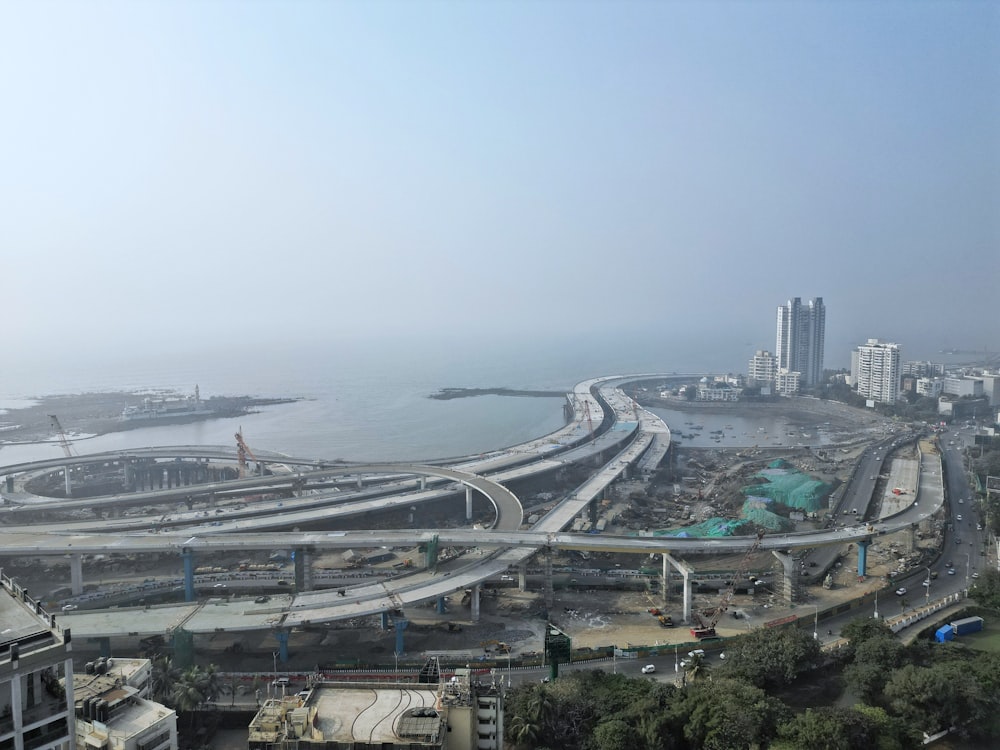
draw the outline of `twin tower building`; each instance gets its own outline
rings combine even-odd
[[[797,393],[802,388],[811,388],[821,382],[824,365],[825,331],[825,307],[821,296],[804,303],[797,297],[777,307],[775,354],[759,350],[750,362],[748,368],[749,381],[753,384],[786,395]]]

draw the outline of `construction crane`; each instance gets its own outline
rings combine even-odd
[[[68,459],[69,458],[74,456],[74,452],[70,443],[59,421],[57,416],[53,414],[54,415],[48,415],[51,422],[51,426],[57,431],[62,449]]]
[[[706,622],[696,613],[692,613],[699,626],[689,629],[692,636],[699,639],[717,636],[715,628],[721,616],[727,609],[735,593],[737,582],[746,574],[752,555],[758,550],[765,535],[764,529],[759,529],[755,541],[746,552],[741,560],[729,586],[722,596],[717,607],[710,615],[710,621]]]
[[[239,464],[238,475],[240,479],[246,477],[246,465],[248,456],[260,466],[260,462],[256,457],[246,443],[242,435],[242,429],[240,426],[240,430],[235,434],[238,456],[238,466]]]
[[[586,420],[588,427],[589,435],[592,439],[593,435],[593,428],[592,419],[589,407],[589,402],[584,399],[583,403]]]

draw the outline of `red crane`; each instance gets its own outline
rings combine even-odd
[[[238,455],[239,473],[239,478],[244,478],[246,475],[246,464],[248,456],[255,462],[260,465],[259,461],[247,445],[242,435],[242,428],[235,434]]]

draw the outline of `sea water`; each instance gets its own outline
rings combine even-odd
[[[714,364],[695,347],[623,337],[493,342],[486,335],[480,340],[437,342],[407,340],[292,344],[277,342],[163,352],[154,347],[138,356],[120,352],[75,356],[71,363],[26,359],[6,362],[0,392],[0,408],[26,398],[56,394],[171,389],[189,396],[197,385],[202,396],[251,396],[301,399],[291,403],[268,406],[241,418],[213,419],[178,425],[155,425],[73,441],[78,453],[114,451],[150,446],[187,445],[235,445],[234,434],[240,428],[251,450],[274,451],[298,457],[357,461],[424,460],[477,454],[506,447],[555,431],[564,424],[563,397],[479,396],[437,401],[428,397],[445,387],[535,389],[568,393],[576,383],[595,376],[641,372],[700,372]],[[0,448],[0,465],[60,456],[62,451],[56,442],[38,445],[7,445]]]

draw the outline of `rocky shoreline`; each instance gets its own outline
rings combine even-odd
[[[141,406],[149,393],[117,392],[88,393],[51,395],[32,399],[27,405],[5,408],[0,415],[0,444],[30,444],[52,440],[56,432],[52,424],[51,414],[57,417],[66,434],[94,436],[163,424],[177,424],[248,415],[265,406],[296,402],[299,398],[263,398],[247,396],[221,396],[202,399],[201,404],[206,410],[201,413],[145,420],[122,421],[121,414],[124,408]],[[161,397],[175,394],[157,394]]]

